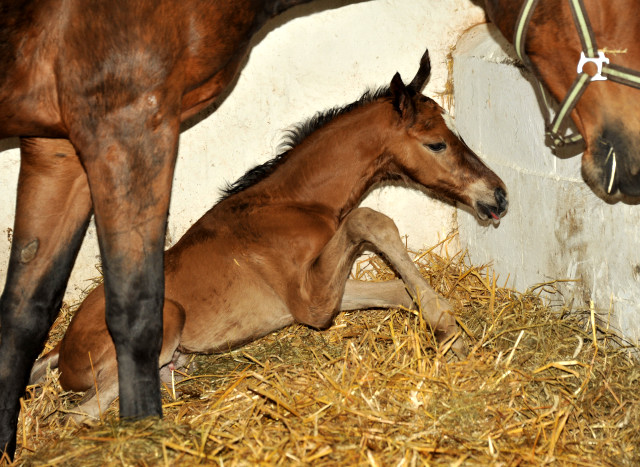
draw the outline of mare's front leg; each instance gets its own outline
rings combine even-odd
[[[166,226],[179,131],[179,99],[170,101],[166,91],[131,97],[131,102],[122,107],[114,106],[107,115],[91,117],[96,127],[71,135],[80,152],[90,184],[103,267],[107,326],[114,343],[117,356],[120,418],[131,419],[162,415],[158,361],[162,344],[162,310],[164,299],[164,249]]]
[[[50,328],[60,308],[70,272],[83,239],[90,218],[91,202],[87,178],[73,147],[67,140],[35,139],[22,139],[21,144],[21,161],[14,232],[5,289],[0,299],[0,456],[3,450],[12,456],[16,445],[16,428],[19,409],[19,398],[23,395],[34,360],[41,351]]]
[[[307,308],[295,307],[294,317],[301,322],[319,327],[326,326],[331,320],[337,310],[367,308],[383,306],[387,307],[400,305],[407,306],[415,302],[419,305],[426,320],[441,340],[450,338],[459,330],[448,302],[434,291],[425,280],[410,259],[403,244],[395,224],[388,216],[367,208],[359,208],[351,212],[343,221],[333,237],[323,250],[307,276],[303,288],[311,303]],[[370,247],[382,254],[401,277],[403,282],[394,281],[385,285],[377,284],[359,286],[355,281],[346,281],[354,261],[364,247]],[[452,348],[457,351],[463,351],[465,344],[456,342]]]

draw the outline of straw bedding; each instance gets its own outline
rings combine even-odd
[[[435,249],[414,255],[416,264],[436,288],[453,302],[471,352],[463,361],[449,355],[446,344],[439,347],[417,312],[402,309],[344,313],[338,316],[330,330],[318,331],[295,325],[227,354],[194,357],[186,379],[164,388],[164,420],[117,424],[117,403],[105,409],[102,422],[80,427],[66,417],[81,396],[60,390],[54,370],[43,384],[29,387],[20,419],[16,465],[344,465],[398,466],[429,465],[638,465],[640,461],[640,395],[637,389],[640,369],[633,356],[635,349],[607,329],[607,317],[592,309],[574,310],[548,306],[540,295],[555,284],[549,283],[521,293],[501,286],[488,266],[471,266],[464,254],[447,255],[448,240]],[[357,273],[360,279],[382,281],[394,275],[377,257],[359,266]],[[73,311],[66,307],[51,334],[51,343],[60,339]]]

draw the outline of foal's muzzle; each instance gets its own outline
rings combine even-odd
[[[497,221],[506,213],[508,205],[507,193],[503,188],[499,187],[494,190],[495,204],[491,204],[482,202],[477,202],[477,211],[487,218],[491,218]]]
[[[507,192],[503,188],[499,187],[494,190],[494,195],[497,202],[497,213],[501,218],[505,214],[508,206]]]

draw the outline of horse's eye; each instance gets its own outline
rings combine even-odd
[[[445,149],[447,148],[446,143],[442,142],[437,142],[439,143],[425,144],[425,145],[428,149],[434,152],[441,152]]]

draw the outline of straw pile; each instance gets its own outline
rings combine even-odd
[[[470,265],[463,254],[448,256],[445,243],[443,257],[431,251],[415,254],[417,264],[431,283],[455,305],[471,351],[467,359],[461,361],[444,354],[417,313],[406,310],[378,310],[340,314],[329,330],[319,331],[295,325],[235,351],[220,355],[194,357],[195,370],[183,381],[163,390],[165,420],[118,425],[115,403],[94,426],[77,426],[65,417],[80,397],[61,390],[53,373],[44,384],[29,388],[20,419],[17,465],[295,465],[299,464],[395,466],[432,465],[636,465],[640,464],[640,396],[637,389],[640,369],[631,354],[635,350],[609,331],[593,310],[552,309],[539,295],[553,283],[522,293],[500,287],[490,268]],[[394,275],[376,257],[360,267],[357,273],[366,280],[386,280]],[[56,327],[54,341],[61,336],[62,324]]]

